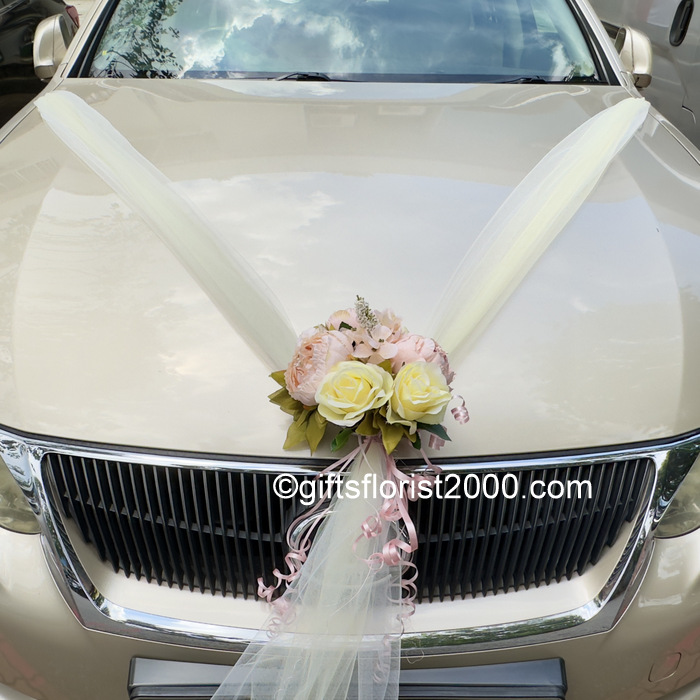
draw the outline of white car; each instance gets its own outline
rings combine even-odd
[[[49,19],[34,38],[37,71],[53,78],[41,95],[0,131],[0,700],[110,700],[209,697],[270,612],[255,590],[286,554],[285,531],[304,506],[273,491],[277,474],[305,481],[331,462],[331,429],[315,453],[283,449],[290,419],[266,398],[276,388],[266,359],[226,315],[227,303],[256,310],[263,296],[247,287],[231,295],[229,281],[243,269],[263,282],[298,334],[363,296],[376,308],[392,308],[414,333],[427,334],[444,307],[443,293],[476,238],[536,164],[581,126],[639,94],[633,83],[644,67],[622,62],[590,7],[578,0],[98,0],[67,50]],[[596,185],[465,354],[451,356],[455,392],[464,396],[472,421],[447,424],[452,440],[428,456],[460,485],[515,474],[519,496],[420,500],[411,507],[419,538],[417,606],[402,635],[401,697],[565,698],[569,700],[690,700],[700,698],[700,466],[700,154],[652,107]],[[188,251],[171,242],[183,205],[202,213]],[[553,483],[589,483],[590,490],[557,499]],[[420,469],[424,461],[409,447],[398,452],[403,470]],[[266,342],[271,356],[290,360],[281,335]],[[247,322],[253,336],[264,336],[268,323],[254,312]],[[203,262],[192,255],[213,240],[218,252]]]

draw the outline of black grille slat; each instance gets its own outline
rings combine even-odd
[[[146,506],[145,491],[141,483],[140,474],[143,465],[129,464],[129,475],[134,501],[134,512],[140,516],[136,519],[140,526],[139,534],[145,548],[145,555],[142,561],[142,568],[149,583],[154,577],[160,585],[163,577],[159,574],[160,569],[157,563],[157,549],[152,535],[151,526],[153,515]]]
[[[467,522],[467,528],[463,531],[462,536],[468,538],[466,543],[466,561],[461,584],[462,596],[470,595],[474,597],[478,594],[472,577],[473,565],[477,550],[479,546],[479,526],[481,522],[482,512],[482,499],[467,499],[468,503],[471,507],[467,507],[467,512],[471,517]],[[431,498],[431,506],[433,501]]]
[[[493,541],[497,533],[493,524],[495,499],[492,499],[484,497],[483,528],[483,536],[481,540],[474,570],[472,576],[473,581],[479,586],[479,590],[483,590],[485,581],[489,576],[488,568],[485,568],[489,553],[489,548],[487,543]]]
[[[97,536],[98,529],[95,520],[94,510],[91,509],[92,504],[92,500],[88,490],[89,486],[84,479],[79,479],[79,471],[75,463],[75,458],[69,457],[71,472],[74,488],[74,501],[79,506],[78,510],[82,520],[84,537],[87,541],[94,542],[97,546],[99,554],[101,558],[106,558],[106,554],[103,540]]]
[[[117,468],[112,462],[99,462],[106,471],[107,477],[107,490],[109,494],[109,498],[113,506],[117,528],[119,532],[119,549],[122,554],[121,557],[123,570],[128,572],[135,571],[138,565],[137,560],[128,544],[129,540],[128,527],[126,527],[124,522],[126,518],[115,488],[113,471]],[[95,467],[99,463],[95,460]]]
[[[431,558],[430,558],[433,540],[433,522],[435,509],[434,507],[435,503],[434,499],[430,499],[423,504],[422,514],[425,518],[418,523],[418,532],[423,534],[423,537],[419,537],[419,547],[418,551],[419,557],[422,561],[418,567],[418,572],[424,572],[422,576],[435,576],[435,568],[431,564]],[[433,602],[434,588],[430,587],[428,594],[430,602]]]
[[[443,549],[443,542],[442,533],[445,531],[444,524],[448,508],[454,504],[449,498],[445,503],[444,507],[439,509],[437,516],[438,523],[435,529],[435,537],[434,557],[439,561],[441,558],[441,553]],[[429,587],[430,590],[438,591],[438,595],[441,602],[444,598],[444,584],[445,574],[437,567],[431,565],[431,577]],[[433,536],[431,532],[431,541]]]
[[[186,586],[192,591],[195,589],[195,580],[190,557],[186,555],[185,542],[185,538],[181,532],[183,528],[181,525],[182,520],[177,500],[173,491],[173,471],[180,471],[176,469],[165,468],[165,477],[168,495],[168,502],[172,518],[174,534],[179,553],[179,562],[181,566],[182,575]]]
[[[247,598],[249,589],[245,572],[242,562],[243,558],[241,551],[242,544],[236,530],[237,513],[235,508],[233,475],[230,471],[227,475],[228,498],[230,517],[232,523],[230,538],[227,534],[227,541],[233,541],[233,546],[236,557],[236,568],[239,578],[239,586],[243,592],[244,598]]]
[[[531,541],[527,562],[524,566],[524,580],[539,586],[541,579],[536,577],[535,573],[540,565],[543,549],[550,533],[551,529],[554,505],[561,501],[547,498],[540,501],[539,520]],[[550,473],[550,482],[561,480],[561,471],[557,469]]]
[[[562,575],[571,579],[578,566],[578,559],[587,539],[591,536],[591,531],[595,534],[604,516],[604,506],[610,495],[615,473],[611,470],[605,469],[598,483],[598,487],[594,492],[593,499],[588,499],[584,504],[584,510],[580,513],[575,526],[575,537],[571,537],[565,549],[565,558]]]
[[[549,516],[551,520],[551,525],[545,530],[543,539],[539,550],[540,554],[539,559],[532,574],[535,581],[548,585],[551,580],[547,578],[547,566],[555,545],[559,531],[563,531],[561,524],[566,522],[564,515],[567,499],[560,499],[551,503],[552,507]],[[555,478],[559,480],[563,479],[565,475],[565,470],[557,468]]]
[[[533,499],[528,495],[537,472],[531,471],[521,475],[525,478],[521,481],[521,489],[523,497],[519,496],[515,505],[517,512],[513,522],[511,536],[507,553],[504,558],[503,589],[506,593],[511,587],[517,590],[517,560],[527,529],[527,524],[533,505]]]
[[[252,479],[253,503],[253,511],[255,526],[254,532],[257,543],[257,551],[258,557],[253,568],[253,580],[255,580],[255,573],[263,570],[265,560],[264,551],[263,528],[261,528],[261,522],[263,515],[261,508],[261,500],[259,492],[259,479]]]
[[[539,538],[540,532],[546,527],[545,516],[545,511],[548,503],[551,503],[551,499],[533,499],[530,505],[529,516],[519,551],[516,566],[518,574],[514,577],[516,590],[521,587],[527,588],[533,583],[530,573],[535,567],[531,558],[536,555],[536,549],[533,553],[535,543]]]
[[[223,588],[224,592],[232,592],[235,596],[236,588],[236,578],[231,560],[231,551],[232,547],[227,546],[229,540],[228,536],[227,519],[225,515],[224,504],[225,500],[222,494],[222,485],[221,481],[224,476],[219,472],[213,472],[213,476],[216,494],[216,511],[221,529],[221,536],[223,553],[224,557],[226,584]],[[235,541],[234,547],[238,545]]]
[[[273,569],[282,567],[287,550],[286,529],[302,510],[298,502],[278,498],[271,489],[276,473],[140,464],[51,453],[44,460],[63,517],[73,520],[85,540],[96,546],[98,555],[116,570],[172,586],[209,593],[247,597],[256,595],[258,577],[274,584]],[[515,473],[520,482],[517,498],[496,498],[420,499],[409,505],[418,532],[419,548],[416,557],[418,602],[492,595],[542,585],[579,575],[599,560],[606,548],[615,542],[625,523],[633,520],[642,504],[653,463],[649,458],[617,462],[521,467]],[[591,482],[593,498],[536,499],[530,496],[531,483],[575,480]],[[466,478],[483,477],[482,468],[473,472],[452,472],[443,487],[451,488],[459,480],[457,491],[463,495]],[[502,492],[506,471],[494,471]]]
[[[226,547],[219,547],[218,542],[217,535],[221,535],[222,529],[220,525],[216,520],[216,512],[212,506],[213,502],[211,498],[211,485],[210,472],[207,470],[202,470],[201,474],[203,483],[204,506],[205,506],[203,514],[206,519],[206,523],[209,534],[209,545],[213,557],[215,577],[210,588],[210,593],[215,594],[217,589],[217,581],[219,588],[224,595],[226,594],[228,585],[227,578],[223,568],[221,559],[222,557],[221,549],[226,549]]]
[[[154,470],[154,477],[156,502],[161,516],[163,528],[162,538],[165,543],[168,554],[170,566],[170,575],[167,580],[169,586],[176,585],[182,589],[184,586],[184,579],[181,567],[179,563],[178,555],[175,550],[176,544],[173,537],[168,534],[175,529],[175,522],[169,507],[169,501],[163,497],[167,491],[167,470]]]
[[[164,581],[172,586],[172,569],[167,546],[162,535],[164,519],[163,513],[157,506],[156,496],[157,492],[156,473],[150,470],[144,465],[139,465],[139,473],[143,490],[143,497],[150,516],[150,533],[157,555],[157,565],[155,574],[159,584]]]
[[[249,515],[249,511],[247,493],[244,480],[245,474],[239,474],[239,482],[241,486],[242,501],[241,506],[242,523],[241,528],[244,537],[248,568],[247,573],[247,584],[245,588],[246,596],[250,591],[256,576],[256,563],[254,560],[254,541],[251,535],[251,523]]]
[[[187,486],[187,472],[181,469],[177,469],[177,481],[180,498],[180,504],[182,516],[180,526],[184,529],[188,555],[191,564],[192,576],[192,582],[194,586],[199,588],[202,593],[206,591],[206,583],[204,573],[202,568],[201,551],[196,545],[194,541],[194,531],[201,535],[198,527],[193,528],[191,524],[193,521],[193,508],[191,503],[192,495],[190,490]]]
[[[569,528],[562,527],[558,529],[552,549],[545,567],[544,582],[548,585],[554,580],[560,580],[559,565],[562,552],[567,543],[567,541],[571,536],[568,530]],[[566,500],[563,510],[562,519],[564,523],[571,523],[576,516],[575,511],[576,505],[574,500]],[[573,479],[581,481],[586,474],[584,465],[578,467],[573,475]]]
[[[492,589],[494,593],[508,591],[508,585],[506,584],[507,568],[510,560],[509,555],[513,551],[516,535],[519,530],[516,530],[516,525],[518,513],[518,503],[504,509],[508,512],[504,513],[505,529],[499,541],[498,555],[494,554]],[[520,492],[522,488],[523,482],[522,474],[519,474],[519,482],[520,486],[518,490]],[[520,494],[517,500],[520,500]]]
[[[486,564],[486,576],[482,581],[482,589],[495,591],[499,590],[500,584],[498,577],[496,565],[502,553],[505,540],[506,540],[504,530],[507,511],[506,505],[509,500],[505,498],[499,498],[495,500],[497,511],[495,521],[494,532],[495,544],[491,549],[488,560]]]
[[[124,556],[123,546],[120,546],[121,538],[114,533],[117,528],[115,521],[119,522],[118,518],[110,517],[108,512],[100,519],[104,520],[109,537],[109,541],[105,541],[105,549],[110,552],[109,558],[112,562],[115,572],[127,568],[127,557]],[[100,506],[106,510],[112,510],[116,512],[116,507],[111,503],[111,499],[105,499],[103,492],[103,483],[97,470],[101,467],[96,460],[90,460],[92,469],[91,484],[96,485]],[[99,507],[95,510],[99,515]],[[82,464],[87,468],[85,464],[85,459]]]
[[[627,469],[626,463],[621,470],[617,470],[611,476],[608,486],[608,491],[603,499],[603,504],[601,508],[600,518],[589,518],[590,525],[588,530],[586,539],[580,543],[574,556],[576,569],[580,568],[581,564],[589,561],[598,539],[606,540],[610,532],[614,518],[615,505],[619,500]]]

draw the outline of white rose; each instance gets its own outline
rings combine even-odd
[[[452,397],[443,373],[437,364],[421,361],[407,363],[398,372],[394,381],[394,388],[387,411],[387,422],[409,425],[415,423],[440,424],[444,417],[447,406]]]
[[[392,392],[393,379],[390,373],[376,365],[363,363],[359,361],[346,361],[338,364],[324,378],[315,395],[319,413],[329,421],[337,425],[349,427],[354,425],[363,417],[366,412],[380,407],[387,403]]]

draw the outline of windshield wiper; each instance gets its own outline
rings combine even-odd
[[[528,83],[544,84],[552,82],[540,76],[522,76],[517,78],[509,80],[499,81],[504,83],[511,84],[530,84]]]
[[[326,74],[318,72],[292,72],[270,79],[280,81],[285,80],[308,81],[331,81],[332,79]]]
[[[590,84],[605,84],[605,82],[594,75],[581,75],[572,73],[565,78],[563,82],[568,83],[572,83],[577,84],[581,83]]]
[[[561,84],[565,83],[572,84],[577,84],[581,83],[590,84],[604,84],[604,82],[594,75],[580,75],[573,72],[561,79],[549,78],[548,79],[541,76],[523,76],[499,82],[510,84]]]

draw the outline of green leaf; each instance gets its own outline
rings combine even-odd
[[[339,330],[353,330],[353,327],[343,321],[344,322],[341,322],[339,326]]]
[[[331,444],[331,451],[334,452],[340,450],[347,442],[350,436],[354,431],[354,430],[351,426],[340,431],[333,440]]]
[[[361,423],[355,428],[355,432],[360,435],[367,436],[373,436],[379,434],[379,428],[375,424],[373,412],[367,412]]]
[[[386,359],[379,363],[378,366],[386,371],[391,374],[393,374],[392,371],[392,365],[390,360]]]
[[[269,376],[276,382],[281,386],[286,388],[285,374],[285,370],[281,370],[271,373]]]
[[[306,440],[308,443],[312,454],[315,452],[326,431],[327,423],[326,419],[322,417],[316,409],[314,409],[309,412],[310,416],[307,423],[305,434]]]
[[[451,440],[444,426],[440,424],[434,425],[422,423],[418,423],[418,428],[425,431],[435,435],[440,438],[446,441],[451,441]]]
[[[383,444],[387,454],[391,454],[398,445],[405,434],[404,427],[400,424],[390,424],[383,421],[380,425]]]
[[[307,441],[306,436],[306,425],[308,418],[309,411],[303,411],[296,420],[291,423],[288,429],[287,436],[282,449],[290,449]]]
[[[281,401],[282,401],[288,397],[291,398],[286,388],[281,388],[272,393],[268,395],[268,398],[271,402],[279,405]]]
[[[300,411],[304,410],[303,404],[290,396],[286,388],[282,388],[267,397],[271,402],[279,406],[284,412],[294,416],[296,418]]]

